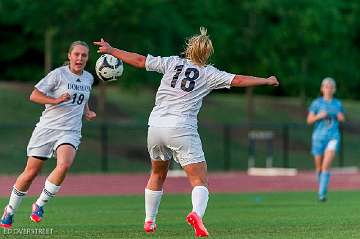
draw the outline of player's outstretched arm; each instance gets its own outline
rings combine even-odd
[[[30,101],[40,104],[59,104],[66,101],[70,100],[71,96],[67,93],[62,94],[60,97],[56,98],[50,97],[46,95],[37,89],[35,88],[32,92],[30,96]]]
[[[116,48],[114,48],[107,42],[101,38],[101,40],[97,42],[92,42],[99,47],[98,51],[96,52],[100,53],[113,55],[115,57],[120,59],[126,63],[138,68],[145,68],[145,65],[146,57],[142,55],[136,53],[124,51]]]
[[[270,76],[272,77],[265,78],[250,76],[240,75],[236,75],[232,81],[231,84],[232,87],[242,87],[257,86],[264,85],[277,86],[280,84],[279,83],[275,76]]]

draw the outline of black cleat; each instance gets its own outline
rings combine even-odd
[[[320,199],[319,197],[319,202],[326,202],[327,200],[327,198],[325,197],[321,197]]]

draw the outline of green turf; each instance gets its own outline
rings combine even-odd
[[[212,238],[269,238],[284,239],[294,238],[299,239],[320,238],[360,238],[358,227],[360,219],[359,209],[360,205],[360,192],[330,192],[330,200],[325,203],[316,202],[316,196],[314,192],[296,192],[292,193],[263,193],[241,194],[215,194],[211,195],[207,212],[204,219]],[[193,231],[185,222],[185,217],[191,207],[190,195],[164,195],[158,219],[159,228],[156,234],[148,236],[143,233],[143,196],[71,197],[58,197],[49,203],[47,207],[44,221],[40,224],[30,223],[28,218],[30,206],[33,198],[26,198],[18,211],[15,220],[14,229],[29,228],[47,228],[53,230],[53,234],[48,236],[30,235],[4,235],[4,231],[0,231],[0,238],[105,238],[193,238]],[[3,197],[0,202],[3,206],[8,200]]]

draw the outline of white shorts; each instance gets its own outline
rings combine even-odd
[[[332,140],[330,140],[327,145],[325,151],[329,150],[334,151],[336,151],[338,147],[338,140],[334,139]]]
[[[158,127],[154,127],[152,126],[148,128],[148,134],[147,141],[148,150],[151,160],[169,160],[172,158],[182,166],[185,166],[189,164],[197,163],[205,161],[204,153],[203,153],[201,141],[198,133],[196,129],[182,128]]]
[[[33,156],[47,158],[51,158],[59,145],[68,144],[72,146],[77,150],[80,143],[81,135],[79,131],[63,130],[45,129],[47,128],[36,127],[33,132],[27,147],[27,156]]]

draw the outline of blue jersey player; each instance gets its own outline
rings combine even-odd
[[[336,89],[336,83],[332,78],[326,77],[321,84],[321,92],[322,96],[314,100],[309,108],[309,112],[307,118],[307,123],[311,125],[314,124],[314,128],[312,136],[312,148],[311,152],[314,157],[316,170],[318,176],[319,188],[318,195],[319,193],[319,200],[322,202],[326,201],[327,190],[330,178],[330,174],[329,170],[332,162],[338,149],[340,141],[339,123],[345,120],[343,108],[341,102],[333,97]]]

